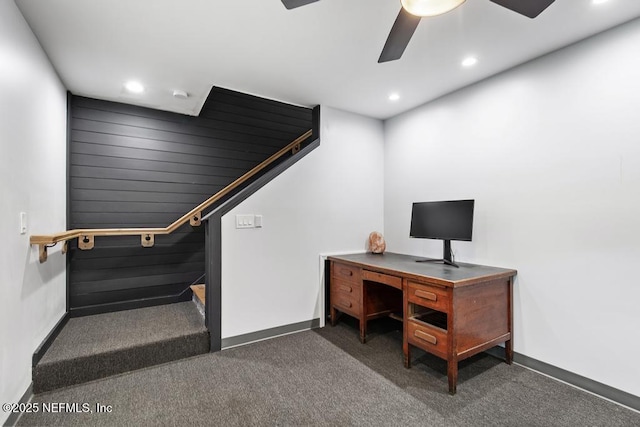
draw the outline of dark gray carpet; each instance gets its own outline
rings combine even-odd
[[[518,366],[509,366],[490,356],[480,356],[462,364],[457,396],[448,395],[444,363],[417,352],[413,369],[403,369],[399,332],[387,327],[372,325],[368,344],[359,344],[357,328],[341,322],[337,327],[298,333],[212,354],[208,354],[36,396],[34,403],[67,402],[113,405],[112,413],[50,413],[24,414],[18,425],[206,425],[241,426],[284,425],[340,425],[384,426],[393,425],[474,426],[483,425],[536,426],[640,426],[640,414],[595,397]]]
[[[401,324],[387,319],[380,319],[369,324],[367,345],[360,345],[356,320],[343,315],[339,324],[334,328],[318,329],[317,333],[333,343],[371,369],[375,373],[392,382],[400,389],[444,417],[447,425],[466,426],[476,425],[523,426],[640,426],[640,414],[517,365],[508,365],[501,360],[484,353],[460,362],[456,396],[448,396],[447,370],[445,361],[417,349],[412,349],[412,369],[405,369],[403,365]]]
[[[33,371],[34,392],[38,393],[167,362],[208,352],[209,338],[203,319],[192,302],[179,303],[89,316],[70,319]]]

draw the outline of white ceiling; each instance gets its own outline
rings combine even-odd
[[[326,105],[381,119],[390,117],[477,81],[579,40],[640,16],[640,0],[613,0],[597,5],[590,0],[558,0],[533,21],[486,0],[469,0],[451,13],[431,18],[423,18],[402,58],[393,62],[378,64],[377,60],[400,8],[400,0],[324,0],[293,10],[286,10],[280,0],[47,0],[15,0],[68,89],[74,94],[196,115],[213,85],[305,106]],[[135,78],[147,87],[142,95],[127,94],[122,83]],[[479,61],[473,68],[462,68],[459,63],[466,55],[476,55]],[[186,101],[173,98],[173,89],[185,90],[191,95]],[[387,98],[391,92],[397,92],[401,99],[392,103]]]

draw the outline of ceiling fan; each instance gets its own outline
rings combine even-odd
[[[401,0],[402,7],[398,16],[395,21],[377,63],[393,61],[399,59],[402,55],[417,27],[422,17],[436,16],[447,12],[462,4],[466,0]],[[527,17],[535,18],[556,0],[490,0],[490,1]],[[320,0],[280,0],[288,10],[316,2]]]

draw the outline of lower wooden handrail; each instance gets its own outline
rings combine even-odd
[[[78,237],[78,247],[83,250],[88,250],[94,248],[94,236],[127,236],[140,235],[142,247],[150,247],[154,245],[154,236],[170,234],[188,221],[193,226],[200,226],[203,211],[241,185],[288,152],[297,153],[300,149],[301,143],[312,135],[313,131],[309,130],[274,154],[218,192],[166,227],[162,228],[122,228],[100,229],[76,229],[50,235],[30,235],[30,245],[39,245],[40,262],[45,262],[47,258],[47,248],[55,245],[59,242],[64,242],[63,253],[67,250],[68,241]]]

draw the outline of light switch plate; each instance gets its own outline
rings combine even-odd
[[[254,215],[250,214],[243,214],[241,215],[236,215],[236,229],[254,228]]]
[[[20,212],[20,234],[22,235],[26,234],[27,230],[27,213],[25,212]]]

